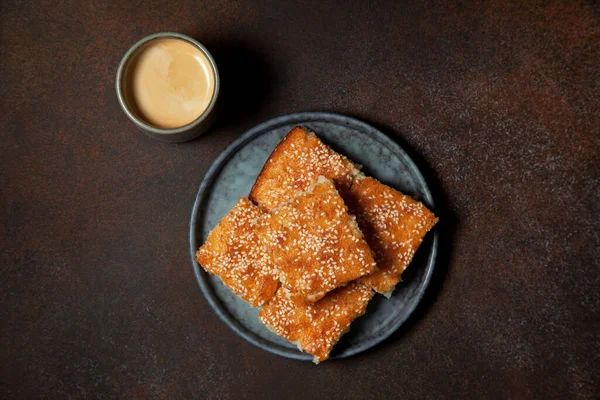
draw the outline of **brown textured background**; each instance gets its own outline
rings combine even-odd
[[[0,398],[193,398],[204,399],[359,398],[363,399],[418,398],[597,398],[600,388],[599,162],[600,138],[600,7],[593,1],[528,2],[499,0],[452,2],[313,2],[302,6],[292,1],[248,2],[222,1],[0,2],[0,247]],[[308,110],[341,112],[377,125],[411,149],[437,193],[445,246],[429,296],[409,323],[382,346],[350,359],[315,366],[270,355],[241,339],[219,321],[202,296],[193,277],[187,242],[188,220],[197,187],[209,165],[224,147],[251,126],[280,114]],[[127,48],[146,34],[168,30],[189,34],[209,46],[221,68],[225,108],[218,126],[206,137],[180,145],[158,143],[137,131],[120,110],[113,88],[117,65]]]

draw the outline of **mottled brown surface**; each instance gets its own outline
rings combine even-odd
[[[0,249],[0,393],[2,398],[197,398],[201,399],[358,398],[592,398],[598,395],[600,375],[599,175],[600,123],[600,9],[594,1],[527,2],[498,0],[490,2],[359,2],[315,2],[308,8],[289,2],[128,2],[0,2]],[[437,189],[440,224],[446,245],[431,292],[413,319],[386,343],[351,359],[314,365],[272,356],[244,341],[217,319],[195,283],[189,258],[187,236],[188,220],[197,186],[211,162],[225,146],[254,124],[280,114],[308,110],[334,111],[356,116],[381,127],[411,149]],[[224,111],[218,127],[205,137],[182,145],[161,144],[139,133],[120,110],[113,90],[117,64],[127,48],[144,35],[167,29],[190,34],[212,49],[222,70]]]

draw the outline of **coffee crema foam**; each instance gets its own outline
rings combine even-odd
[[[128,104],[137,117],[158,128],[169,129],[180,127],[189,124],[201,115],[208,107],[213,97],[215,86],[215,77],[209,60],[196,46],[182,39],[170,38],[162,38],[151,41],[141,48],[129,63],[125,71],[125,96]]]

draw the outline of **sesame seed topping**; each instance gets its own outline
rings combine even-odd
[[[332,182],[320,176],[316,183],[306,191],[296,196],[294,200],[279,206],[270,214],[271,218],[268,224],[261,224],[257,231],[258,235],[270,251],[278,266],[279,274],[285,281],[288,288],[304,297],[306,301],[313,302],[321,298],[328,292],[350,281],[374,271],[376,267],[369,248],[357,227],[353,225],[355,220],[348,213],[347,208]]]
[[[367,305],[373,295],[372,290],[367,286],[358,282],[353,282],[345,286],[329,293],[321,300],[313,304],[298,305],[293,302],[291,293],[285,288],[280,288],[275,296],[259,313],[260,320],[276,333],[293,342],[298,343],[300,348],[315,356],[320,362],[327,358],[332,348],[348,329],[352,321],[364,313]]]
[[[197,261],[209,272],[220,277],[224,284],[240,297],[255,307],[261,306],[274,295],[278,285],[276,271],[269,255],[258,239],[254,228],[263,214],[263,212],[246,198],[242,198],[211,232],[205,243],[197,252]]]

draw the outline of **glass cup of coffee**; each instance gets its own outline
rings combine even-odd
[[[214,120],[215,108],[220,86],[218,70],[214,60],[206,48],[194,39],[178,33],[164,32],[145,37],[132,46],[123,57],[118,68],[116,83],[117,98],[126,115],[146,134],[156,139],[167,142],[181,142],[190,140],[206,132]]]

